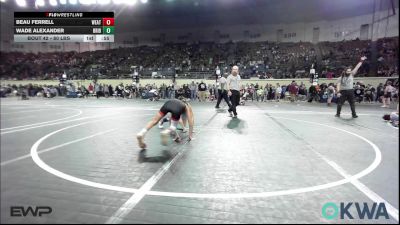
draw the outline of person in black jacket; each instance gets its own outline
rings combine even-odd
[[[317,101],[318,95],[317,90],[315,85],[311,85],[309,89],[309,97],[308,101],[310,104],[313,100]]]

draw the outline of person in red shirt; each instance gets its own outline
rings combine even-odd
[[[333,72],[329,71],[327,74],[327,79],[332,79],[333,77]]]
[[[88,90],[90,94],[92,94],[94,90],[94,86],[90,83],[88,87]]]
[[[298,91],[299,89],[295,81],[292,81],[292,83],[289,87],[289,92],[291,96],[291,102],[293,102],[297,100],[296,98],[297,98]]]

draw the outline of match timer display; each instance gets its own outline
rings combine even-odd
[[[115,23],[114,16],[114,12],[14,12],[14,42],[114,42]]]

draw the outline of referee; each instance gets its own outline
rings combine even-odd
[[[355,106],[353,84],[354,75],[356,74],[358,70],[361,66],[363,62],[366,58],[367,57],[363,56],[360,61],[353,70],[351,68],[347,68],[344,74],[343,74],[338,78],[338,82],[337,87],[338,92],[337,96],[339,97],[337,106],[337,110],[336,117],[340,117],[342,106],[346,100],[349,102],[352,113],[352,118],[356,118],[358,117],[355,110]]]
[[[227,84],[228,96],[230,96],[231,100],[231,104],[232,104],[228,111],[231,117],[233,116],[234,118],[238,117],[237,116],[236,106],[239,105],[240,99],[240,81],[241,79],[239,73],[239,69],[236,65],[232,67],[232,71],[230,75],[228,76],[227,80]],[[233,115],[232,114],[233,111]]]
[[[226,76],[225,73],[223,77],[222,75],[219,79],[218,92],[218,98],[217,103],[215,107],[215,108],[219,109],[220,108],[219,106],[221,102],[222,99],[224,99],[230,109],[231,105],[227,94],[226,86],[226,83],[227,81],[225,77]]]

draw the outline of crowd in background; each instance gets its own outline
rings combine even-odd
[[[121,84],[114,86],[106,84],[90,84],[86,86],[78,84],[68,83],[64,85],[35,85],[29,84],[24,86],[8,85],[2,85],[0,92],[1,97],[14,96],[22,96],[23,98],[36,97],[41,97],[52,98],[58,96],[64,96],[74,98],[126,98],[130,99],[135,98],[139,98],[151,100],[178,98],[182,96],[193,101],[198,101],[203,102],[216,100],[218,96],[219,83],[207,84],[203,81],[199,82],[192,81],[191,83],[180,85],[171,83],[158,86],[156,84],[136,85],[127,85]],[[243,102],[248,101],[266,102],[269,101],[292,101],[290,102],[302,101],[327,103],[329,105],[337,101],[337,90],[336,83],[322,83],[315,86],[298,83],[295,80],[290,83],[280,84],[281,83],[261,85],[254,83],[246,84],[241,86],[241,98]],[[383,107],[388,107],[391,101],[398,101],[399,86],[398,79],[388,79],[385,83],[381,83],[375,87],[369,84],[365,84],[361,81],[355,83],[354,90],[356,102],[366,102],[370,103],[377,102],[381,102]]]
[[[132,48],[124,48],[86,52],[65,52],[43,53],[34,54],[17,52],[1,53],[0,60],[0,79],[35,79],[39,80],[58,79],[63,73],[67,74],[69,79],[77,80],[82,79],[94,80],[94,77],[111,79],[128,78],[132,75],[132,66],[136,68],[141,77],[151,77],[155,72],[162,78],[169,78],[178,72],[178,77],[207,79],[214,78],[216,67],[220,68],[222,73],[229,72],[231,65],[238,65],[241,72],[242,78],[258,77],[262,79],[296,78],[307,77],[312,64],[321,77],[338,77],[343,67],[354,64],[364,54],[368,59],[360,69],[358,76],[398,76],[398,61],[399,54],[398,37],[378,39],[375,43],[376,49],[373,55],[372,42],[368,40],[353,40],[338,42],[322,42],[315,44],[302,42],[292,43],[262,42],[230,42],[222,44],[216,43],[166,44],[157,47],[151,46],[143,46]],[[371,67],[375,66],[377,72],[371,73]]]

